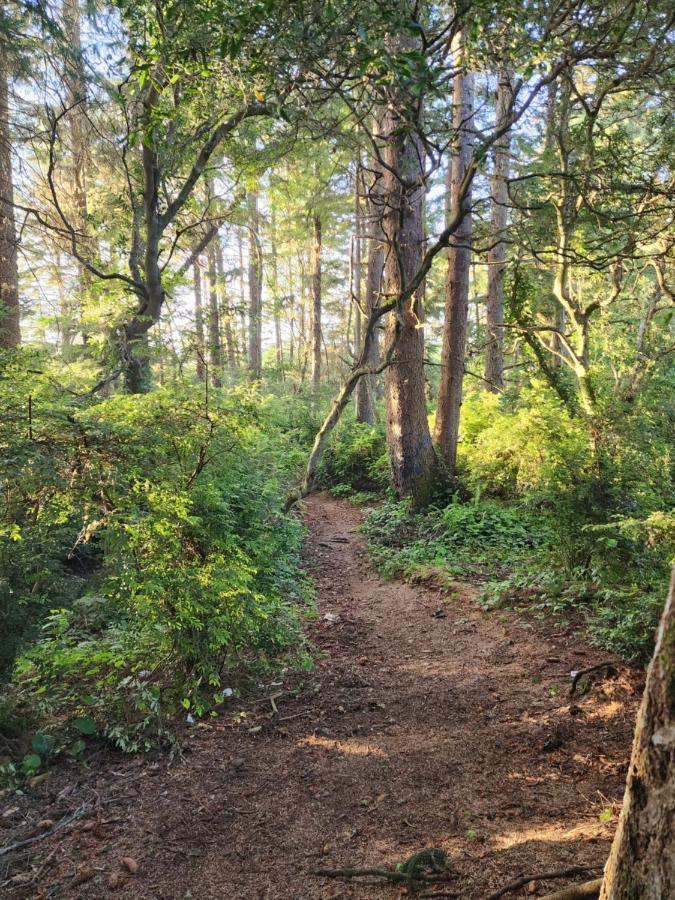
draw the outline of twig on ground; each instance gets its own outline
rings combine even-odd
[[[578,682],[586,675],[606,668],[610,672],[617,674],[616,664],[611,661],[605,661],[605,662],[577,671],[571,674],[572,679],[569,693],[572,697],[575,693]]]
[[[533,881],[543,881],[564,878],[582,874],[588,874],[593,872],[593,867],[585,866],[576,866],[565,869],[541,874],[533,874],[522,876],[507,885],[501,889],[489,895],[486,900],[497,900],[506,894],[515,891]]]
[[[599,878],[591,881],[569,887],[543,897],[539,900],[595,900],[599,895],[603,879]]]
[[[16,843],[0,849],[0,857],[4,856],[24,847],[47,838],[51,836],[60,830],[83,816],[87,810],[88,804],[85,803],[72,813],[65,816],[51,828],[37,835],[17,842]]]

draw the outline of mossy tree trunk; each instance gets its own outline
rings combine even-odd
[[[669,594],[658,632],[656,647],[648,672],[645,690],[638,716],[629,771],[621,816],[606,868],[599,900],[668,900],[675,896],[675,569]]]

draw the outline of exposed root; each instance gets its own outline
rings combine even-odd
[[[594,880],[566,888],[540,898],[540,900],[595,900],[599,895],[601,888],[603,879],[599,878]]]
[[[593,870],[589,867],[575,866],[563,870],[559,870],[540,874],[533,874],[521,876],[501,889],[489,895],[485,900],[497,900],[506,894],[517,890],[533,881],[544,881],[570,877],[577,875],[588,874]]]

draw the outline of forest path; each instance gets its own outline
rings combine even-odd
[[[308,630],[318,652],[315,671],[266,686],[260,696],[233,701],[229,714],[185,730],[183,758],[177,761],[101,757],[62,800],[62,811],[94,792],[103,815],[95,826],[83,824],[55,841],[60,848],[28,893],[18,890],[17,897],[233,898],[240,900],[295,900],[400,897],[403,889],[378,881],[337,881],[310,874],[316,868],[349,866],[392,867],[420,848],[443,847],[458,874],[448,888],[463,900],[480,900],[523,873],[537,873],[583,864],[595,869],[604,863],[614,823],[603,821],[622,798],[640,677],[623,668],[618,678],[596,684],[570,715],[567,673],[607,659],[606,654],[588,646],[576,626],[503,612],[487,615],[470,602],[466,585],[450,597],[438,588],[384,581],[369,564],[358,528],[362,512],[345,502],[321,494],[306,501],[307,560],[315,570],[320,617]],[[554,889],[551,881],[508,896],[529,897]],[[139,863],[133,876],[120,861],[126,856]],[[45,858],[54,845],[44,841],[39,853]],[[76,888],[78,871],[89,876]]]

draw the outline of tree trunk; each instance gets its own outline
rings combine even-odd
[[[322,333],[321,321],[322,305],[322,225],[320,216],[314,214],[313,221],[312,269],[312,353],[313,357],[312,374],[312,384],[315,391],[319,388],[321,376],[321,355]]]
[[[383,174],[381,166],[374,160],[370,160],[369,167],[374,174],[370,185],[368,207],[369,238],[366,272],[364,309],[366,321],[379,302],[382,286],[385,252],[383,225],[384,206],[382,193],[383,189]],[[368,375],[360,379],[356,388],[356,420],[373,425],[376,420],[376,375]],[[374,369],[379,358],[379,349],[378,330],[373,335],[368,357],[366,365]],[[373,133],[378,134],[378,124],[376,120]]]
[[[20,319],[17,254],[17,243],[15,223],[10,131],[9,126],[8,81],[7,55],[3,49],[0,53],[0,349],[16,349],[20,343]]]
[[[259,380],[262,375],[262,263],[259,231],[260,227],[260,220],[258,206],[258,191],[250,191],[247,198],[249,222],[248,259],[249,313],[249,369],[250,377],[254,380]]]
[[[445,284],[445,314],[441,358],[441,376],[434,438],[438,446],[449,478],[454,480],[455,474],[465,357],[472,227],[471,214],[471,192],[467,191],[462,208],[463,216],[448,250],[448,265]],[[458,68],[453,87],[453,126],[456,137],[456,146],[449,169],[449,190],[451,194],[451,216],[457,215],[459,189],[472,156],[473,140],[473,74]],[[455,39],[456,66],[464,66],[463,36],[460,32]]]
[[[225,281],[223,250],[220,234],[218,232],[213,239],[215,243],[216,266],[219,306],[218,311],[220,324],[224,335],[228,366],[231,373],[236,373],[236,348],[232,324],[232,311],[228,300]],[[222,348],[222,339],[219,344]]]
[[[247,354],[248,332],[246,317],[246,298],[244,270],[243,242],[241,229],[237,227],[237,238],[239,269],[239,318],[240,336],[239,340],[240,350],[239,364],[245,367],[248,363]]]
[[[434,451],[428,425],[425,391],[424,364],[424,341],[421,327],[421,289],[416,292],[387,317],[386,338],[390,363],[386,376],[387,420],[387,439],[392,467],[394,486],[399,496],[411,496],[414,509],[425,506],[429,500],[436,468]],[[383,177],[383,227],[388,246],[384,273],[385,289],[388,296],[398,296],[420,270],[424,240],[423,203],[425,187],[423,177],[424,150],[419,139],[407,123],[395,110],[398,105],[391,102],[382,119],[382,139],[385,170]]]
[[[209,298],[207,325],[207,338],[210,374],[210,379],[213,387],[222,387],[221,373],[222,367],[219,321],[215,241],[217,240],[217,235],[209,243],[207,253],[208,270]]]
[[[621,816],[606,868],[599,900],[666,900],[675,896],[675,572],[673,569],[670,591],[659,629],[654,654],[648,671],[645,689],[637,720],[631,760]]]
[[[88,125],[86,111],[87,92],[81,40],[81,13],[79,0],[64,0],[63,5],[64,32],[67,43],[64,78],[66,90],[66,103],[69,110],[68,117],[70,160],[70,174],[69,220],[78,233],[83,248],[90,251],[82,237],[87,231],[88,209],[86,183],[89,147]],[[67,357],[77,330],[77,322],[82,318],[82,305],[91,281],[89,274],[83,265],[77,262],[77,290],[75,302],[67,299],[61,312],[63,320],[62,330],[63,352]]]
[[[281,377],[283,378],[283,348],[281,324],[281,299],[279,295],[279,284],[277,251],[276,232],[276,209],[272,205],[271,212],[271,245],[272,279],[273,307],[274,317],[275,342],[276,356],[276,364],[280,372]]]
[[[489,391],[498,392],[504,387],[503,339],[504,300],[503,283],[506,253],[505,234],[508,215],[508,189],[510,142],[510,135],[507,131],[494,145],[494,167],[492,181],[492,190],[490,236],[490,247],[488,253],[488,278],[485,377]],[[501,69],[498,75],[496,110],[496,126],[501,128],[507,120],[510,112],[512,97],[511,77],[508,71]]]
[[[360,159],[357,159],[355,170],[354,189],[354,229],[350,244],[349,269],[349,281],[350,297],[346,336],[347,351],[352,353],[353,358],[358,356],[362,341],[362,318],[361,314],[362,294],[362,222],[360,193],[361,189],[361,166]],[[353,336],[353,345],[352,347],[350,327],[352,312],[354,317]]]
[[[203,382],[206,376],[205,359],[204,324],[202,296],[200,261],[196,260],[193,267],[194,305],[195,316],[196,348],[197,361],[196,365],[197,375],[198,379]]]

